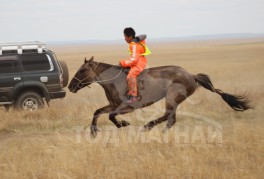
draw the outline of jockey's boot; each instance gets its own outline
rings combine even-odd
[[[138,101],[137,96],[134,96],[128,95],[128,98],[127,103],[130,104],[131,104]]]

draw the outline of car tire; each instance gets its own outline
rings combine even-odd
[[[10,109],[12,105],[7,105],[9,104],[5,105],[4,106],[5,110],[8,111],[10,110],[8,109]]]
[[[62,76],[63,74],[63,87],[66,87],[68,84],[69,79],[69,75],[68,68],[66,62],[60,60],[59,62],[63,72]]]
[[[44,107],[44,103],[43,99],[40,94],[32,91],[28,91],[30,92],[25,92],[20,95],[15,102],[15,108],[19,110],[31,111],[35,111]]]

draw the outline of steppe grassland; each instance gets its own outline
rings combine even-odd
[[[161,133],[165,123],[158,126],[148,133],[138,132],[141,126],[163,114],[164,101],[136,112],[119,117],[119,119],[127,119],[131,124],[130,128],[115,129],[109,120],[107,115],[101,115],[98,124],[101,129],[99,140],[90,140],[89,131],[83,131],[84,127],[89,126],[93,112],[98,108],[108,104],[103,90],[99,85],[93,84],[90,88],[86,88],[75,94],[68,92],[66,99],[51,101],[51,107],[32,113],[0,110],[0,178],[146,178],[158,178],[163,177],[180,178],[260,178],[264,177],[263,152],[263,143],[264,73],[264,43],[233,44],[227,43],[192,43],[181,44],[172,42],[166,43],[149,43],[152,54],[148,59],[149,67],[164,65],[177,65],[194,74],[201,73],[209,74],[215,87],[234,94],[241,94],[246,93],[250,96],[254,109],[242,113],[234,111],[227,106],[218,95],[200,87],[187,102],[182,103],[178,111],[176,126],[165,135]],[[127,44],[114,44],[100,45],[49,45],[56,53],[59,60],[65,60],[68,65],[71,77],[73,76],[86,57],[94,56],[95,60],[113,64],[117,64],[120,58],[127,57]],[[222,138],[219,142],[216,137],[211,144],[207,136],[209,127],[214,125],[207,121],[184,115],[189,113],[208,118],[221,125],[222,129],[219,134]],[[175,140],[178,128],[181,134],[185,129],[189,129],[188,136],[189,140],[187,144],[184,136],[180,136],[180,141]],[[193,141],[194,133],[200,135],[200,140]],[[135,135],[131,138],[129,131],[136,131]]]

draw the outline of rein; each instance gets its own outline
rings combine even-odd
[[[91,83],[89,84],[95,83],[99,83],[111,81],[117,78],[122,72],[122,67],[120,70],[118,74],[112,78],[111,79],[103,80],[97,80],[96,82],[95,77],[95,76],[91,79],[94,79],[90,82],[82,82],[84,81],[89,78],[90,78],[92,74],[93,73],[97,75],[95,72],[95,71],[99,65],[100,63],[101,62],[97,62],[97,64],[95,68],[93,70],[92,68],[92,73],[86,77],[87,78],[85,78],[81,80],[75,77],[72,78],[76,79],[79,83],[76,85],[80,88],[81,88],[85,85]],[[88,86],[87,86],[87,87],[91,88]]]

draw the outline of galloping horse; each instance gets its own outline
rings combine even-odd
[[[75,93],[79,90],[93,83],[97,83],[102,86],[104,90],[110,105],[108,105],[96,110],[90,127],[92,136],[96,136],[98,130],[97,125],[97,120],[101,114],[109,113],[109,118],[118,128],[128,126],[130,124],[126,121],[118,121],[116,118],[117,115],[133,112],[134,110],[148,106],[160,100],[165,97],[166,103],[166,110],[163,116],[155,120],[151,121],[146,125],[144,127],[145,131],[150,130],[156,125],[167,120],[166,130],[172,127],[176,122],[176,110],[179,104],[183,102],[188,97],[193,94],[199,85],[221,96],[224,101],[232,108],[237,111],[243,111],[251,108],[246,96],[237,96],[226,93],[214,87],[210,79],[207,75],[203,74],[192,75],[182,68],[177,66],[164,66],[146,69],[138,76],[138,84],[139,98],[137,102],[130,104],[126,103],[127,99],[126,95],[127,91],[127,86],[126,77],[129,69],[120,68],[122,67],[99,62],[95,62],[92,57],[87,62],[86,58],[81,66],[71,81],[68,87],[71,92]]]

